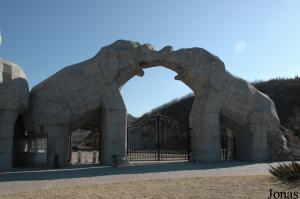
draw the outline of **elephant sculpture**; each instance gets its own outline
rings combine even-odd
[[[0,60],[0,170],[8,169],[12,168],[13,156],[13,143],[15,124],[18,117],[26,111],[28,107],[29,95],[29,90],[26,76],[24,72],[21,67],[11,62],[4,60]]]
[[[117,159],[118,163],[126,163],[126,108],[120,93],[120,88],[135,75],[143,76],[143,69],[156,66],[163,66],[178,73],[176,79],[181,80],[195,92],[195,100],[190,115],[190,120],[192,143],[192,161],[220,161],[220,121],[225,124],[236,132],[237,140],[237,159],[260,160],[279,159],[288,155],[297,157],[299,151],[288,146],[285,136],[279,128],[280,124],[274,104],[267,96],[255,89],[252,85],[241,79],[230,74],[221,60],[204,49],[198,48],[181,49],[174,51],[169,45],[157,52],[151,45],[122,40],[118,40],[112,44],[103,48],[92,58],[80,63],[66,67],[33,88],[30,94],[29,110],[26,115],[26,129],[36,134],[43,133],[48,135],[47,161],[50,166],[53,162],[54,156],[58,155],[62,165],[67,164],[70,132],[82,127],[101,113],[101,163],[106,164],[112,164],[113,159]]]
[[[52,165],[54,160],[55,154],[59,156],[60,165],[66,165],[69,158],[69,140],[70,132],[82,127],[87,123],[99,116],[101,113],[101,125],[102,129],[101,138],[101,162],[108,165],[112,163],[112,157],[116,157],[119,164],[126,162],[126,108],[120,93],[120,87],[135,75],[143,76],[142,70],[140,70],[139,63],[143,57],[143,51],[148,50],[147,45],[141,46],[135,42],[124,41],[120,40],[106,47],[104,47],[92,58],[80,63],[66,67],[49,78],[36,86],[31,90],[30,95],[29,111],[26,115],[26,129],[36,134],[42,133],[48,135],[47,157],[48,165]]]
[[[241,160],[264,161],[269,160],[300,159],[300,150],[287,139],[284,132],[280,128],[280,122],[273,101],[267,96],[253,87],[253,86],[244,80],[233,75],[226,71],[224,63],[216,56],[201,48],[196,48],[180,49],[173,52],[172,47],[168,46],[155,54],[155,58],[141,63],[141,67],[144,68],[155,66],[164,66],[174,71],[178,74],[175,79],[183,81],[187,85],[194,91],[195,97],[194,103],[190,115],[190,125],[192,129],[192,158],[194,162],[203,161],[216,161],[220,160],[220,121],[236,133],[236,158]]]

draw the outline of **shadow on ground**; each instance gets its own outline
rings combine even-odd
[[[139,163],[130,164],[126,166],[116,167],[112,167],[96,165],[90,166],[72,166],[60,169],[49,169],[45,168],[41,169],[34,168],[30,170],[28,168],[26,169],[19,168],[8,172],[0,172],[0,182],[23,181],[46,180],[64,179],[73,178],[93,177],[110,175],[131,174],[154,173],[160,172],[181,171],[200,170],[204,170],[235,167],[254,164],[257,162],[250,162],[228,161],[222,161],[224,162],[208,163],[199,163],[177,162],[169,162],[165,163],[161,162],[145,163]]]

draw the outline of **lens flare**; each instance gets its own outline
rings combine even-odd
[[[240,42],[236,42],[234,45],[234,49],[237,53],[241,53],[245,51],[247,47],[247,46],[246,42],[242,41],[238,41]]]

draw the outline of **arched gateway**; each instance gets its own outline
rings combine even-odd
[[[220,145],[219,141],[220,131],[220,121],[236,132],[236,158],[243,160],[253,160],[260,161],[272,159],[283,159],[300,158],[300,151],[287,145],[287,139],[279,128],[280,124],[274,104],[267,96],[257,90],[250,84],[226,71],[224,63],[217,57],[202,48],[190,48],[173,51],[170,45],[158,51],[154,50],[152,46],[148,44],[141,45],[135,42],[120,40],[108,46],[104,47],[92,58],[81,63],[66,67],[38,85],[34,87],[30,93],[30,101],[28,111],[24,118],[26,131],[36,134],[44,134],[48,135],[47,159],[50,166],[53,162],[54,155],[58,155],[62,164],[66,164],[68,159],[68,141],[69,133],[83,126],[101,113],[102,139],[102,147],[101,151],[102,163],[110,165],[114,156],[120,164],[126,162],[126,108],[120,93],[120,88],[135,75],[143,76],[143,68],[161,66],[171,69],[178,74],[175,78],[182,81],[194,91],[195,99],[190,115],[192,161],[220,161]]]

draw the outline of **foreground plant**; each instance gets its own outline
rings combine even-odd
[[[280,164],[277,166],[270,166],[270,170],[269,168],[268,170],[271,174],[275,176],[281,180],[287,181],[291,181],[300,180],[300,164],[294,161],[290,163],[284,163]]]

